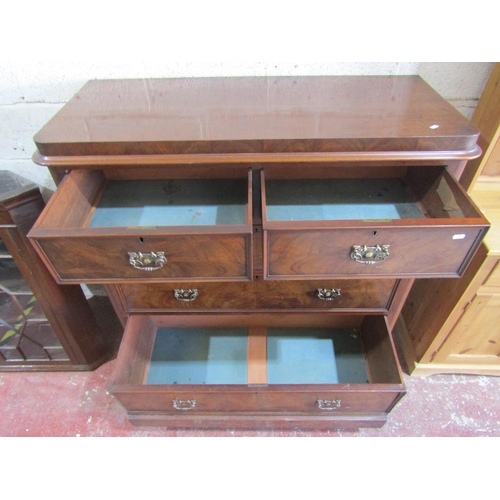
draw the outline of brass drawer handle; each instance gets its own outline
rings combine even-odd
[[[128,252],[129,258],[129,263],[134,267],[141,270],[146,271],[153,271],[162,268],[167,261],[164,252],[152,252],[148,253],[134,252]]]
[[[330,301],[339,298],[341,294],[341,289],[317,289],[316,292],[316,297],[322,300],[325,300]]]
[[[173,408],[177,410],[190,410],[195,408],[196,406],[196,400],[178,400],[176,399],[172,401],[173,405]]]
[[[174,289],[174,295],[177,300],[188,302],[193,301],[198,298],[199,294],[199,293],[197,289],[187,289],[189,290],[181,289]]]
[[[328,411],[335,410],[341,407],[341,400],[323,400],[319,399],[321,400],[317,400],[317,405],[320,410],[324,410]]]
[[[350,258],[355,261],[366,265],[372,265],[378,262],[386,260],[389,256],[389,250],[390,245],[378,245],[369,247],[369,246],[364,245],[362,246],[353,246],[350,254]]]

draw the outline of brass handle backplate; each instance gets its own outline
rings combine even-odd
[[[198,298],[199,294],[198,290],[196,289],[174,289],[174,295],[177,300],[188,302],[193,301]]]
[[[134,252],[128,252],[129,259],[129,263],[134,267],[141,270],[146,271],[152,271],[157,270],[163,267],[167,260],[163,252],[152,252],[148,253]]]
[[[335,410],[341,407],[341,400],[325,400],[319,399],[321,400],[317,400],[317,405],[320,410],[324,410],[328,411]]]
[[[351,250],[350,257],[353,260],[362,264],[368,265],[372,265],[385,260],[389,257],[389,249],[390,245],[384,245],[368,246],[365,245],[361,246],[353,246]]]
[[[322,300],[325,300],[330,301],[339,298],[341,294],[341,289],[317,289],[316,292],[316,297]]]
[[[177,410],[190,410],[195,408],[196,406],[196,400],[178,400],[176,399],[172,401],[173,405],[173,408]]]

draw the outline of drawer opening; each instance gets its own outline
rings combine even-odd
[[[89,227],[197,226],[247,224],[248,188],[246,179],[171,179],[169,180],[117,180],[109,181],[89,221]]]
[[[247,376],[247,331],[243,328],[181,328],[160,328],[157,332],[145,384],[245,384]]]
[[[400,179],[340,179],[270,180],[266,182],[267,221],[285,221],[344,220],[389,220],[408,218],[424,218],[422,210],[405,183]]]
[[[268,331],[267,349],[268,384],[327,384],[350,383],[369,383],[362,342],[356,329],[337,329],[273,328]]]
[[[401,176],[401,168],[394,172],[399,175],[390,177],[390,169],[385,177],[361,178],[267,179],[262,184],[265,192],[263,198],[264,222],[327,221],[353,220],[366,221],[392,221],[402,219],[441,219],[477,217],[477,212],[466,195],[447,171],[442,167],[408,167]]]
[[[142,374],[135,372],[135,379],[139,384],[180,386],[185,385],[308,385],[400,383],[401,379],[383,318],[377,316],[366,317],[344,326],[337,319],[333,325],[294,326],[290,323],[273,326],[258,325],[246,327],[224,326],[202,326],[164,325],[154,326],[155,319],[145,323],[146,331],[141,332],[143,344],[138,344],[138,351],[134,354],[144,361]],[[384,353],[385,359],[380,358],[380,353]]]

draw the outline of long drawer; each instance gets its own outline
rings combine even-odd
[[[333,173],[329,172],[330,178],[288,179],[261,174],[262,215],[264,235],[264,272],[267,279],[309,279],[331,277],[450,277],[461,276],[489,226],[488,222],[454,178],[442,167],[387,169],[382,175],[373,170],[370,177],[352,177],[335,178]]]
[[[393,343],[383,316],[368,316],[324,315],[313,318],[302,315],[269,315],[161,316],[134,315],[130,317],[124,335],[110,389],[131,415],[178,417],[177,426],[199,414],[214,417],[231,416],[237,419],[240,413],[268,415],[274,423],[295,415],[335,419],[340,416],[372,418],[382,426],[387,414],[404,394],[405,390]]]
[[[380,312],[388,312],[399,281],[387,279],[372,280],[284,281],[273,281],[257,279],[251,282],[231,283],[183,282],[163,284],[157,283],[139,283],[131,285],[124,284],[118,286],[126,310],[133,313],[191,312],[208,312],[216,310],[281,310],[285,309],[304,310],[369,310]]]

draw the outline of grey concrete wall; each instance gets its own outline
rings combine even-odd
[[[101,78],[195,77],[210,76],[324,75],[380,75],[419,74],[466,117],[471,117],[493,65],[488,62],[421,63],[415,62],[351,63],[157,63],[0,63],[0,170],[11,170],[49,189],[54,189],[54,184],[47,170],[30,161],[35,148],[32,137],[79,89],[87,80]]]

